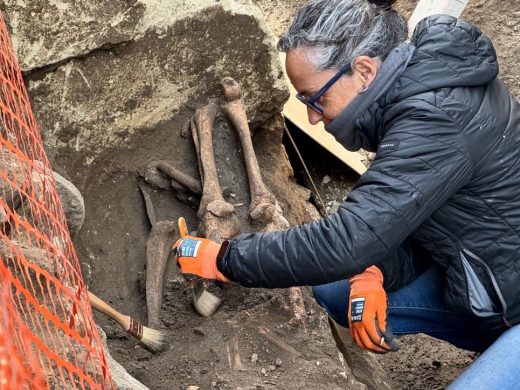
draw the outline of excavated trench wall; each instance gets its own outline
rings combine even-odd
[[[189,111],[212,96],[218,96],[219,80],[230,75],[242,83],[245,100],[253,127],[258,127],[280,112],[288,93],[270,33],[258,8],[250,4],[241,4],[234,1],[201,0],[188,2],[180,0],[123,0],[97,3],[85,0],[44,0],[36,2],[5,0],[4,9],[12,35],[13,45],[23,68],[35,112],[46,141],[47,152],[53,157],[67,153],[80,154],[84,164],[91,164],[101,153],[127,145],[131,136],[144,133],[169,120],[178,120],[181,110]]]

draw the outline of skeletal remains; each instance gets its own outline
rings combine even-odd
[[[156,163],[157,170],[168,176],[173,183],[180,183],[195,193],[203,192],[198,210],[199,224],[199,231],[201,235],[217,242],[232,238],[239,233],[239,225],[234,205],[225,200],[219,183],[212,142],[212,128],[219,110],[218,99],[211,99],[207,105],[196,110],[191,122],[191,131],[198,158],[202,189],[198,181],[173,168],[169,163]],[[278,202],[263,182],[260,170],[253,146],[245,108],[241,98],[241,86],[233,79],[228,77],[221,80],[221,84],[224,100],[222,108],[231,123],[236,130],[240,139],[248,177],[251,196],[249,212],[252,221],[264,231],[272,231],[286,229],[289,225]],[[148,258],[147,279],[148,324],[155,325],[158,320],[162,293],[162,277],[155,273],[165,269],[163,264],[157,264],[157,259]],[[209,317],[215,312],[222,300],[207,291],[203,284],[199,283],[195,290],[199,292],[194,295],[194,304],[198,312]],[[295,318],[306,325],[306,313],[301,288],[289,288],[289,295]],[[149,289],[148,277],[160,281]],[[210,306],[201,301],[201,296],[210,300]],[[170,234],[164,234],[163,239],[171,242]],[[161,255],[159,260],[167,262],[167,256]],[[164,246],[156,242],[152,245]],[[153,244],[149,242],[147,248]]]

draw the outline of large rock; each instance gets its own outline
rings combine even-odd
[[[71,58],[56,68],[44,68],[42,72],[32,72],[27,75],[29,91],[35,113],[46,138],[46,148],[50,153],[65,146],[87,155],[86,161],[91,161],[99,154],[128,142],[132,135],[152,129],[177,115],[180,110],[191,110],[211,97],[220,95],[219,80],[226,76],[231,76],[241,83],[252,127],[256,127],[280,112],[288,93],[271,35],[258,8],[250,4],[245,5],[230,1],[196,1],[187,8],[183,0],[146,0],[146,9],[132,39],[76,58]],[[14,29],[15,39],[22,40],[17,34],[24,31]],[[56,50],[62,45],[56,41]]]
[[[40,0],[36,1],[18,0],[4,0],[4,8],[12,34],[11,38],[13,46],[21,64],[23,71],[27,71],[61,62],[69,58],[80,56],[108,44],[115,44],[132,39],[135,34],[136,27],[143,15],[145,7],[143,3],[136,0],[118,0],[104,1],[78,0]]]
[[[84,199],[80,192],[72,183],[56,172],[53,172],[55,181],[62,205],[70,234],[73,237],[77,235],[83,225],[85,217],[85,210]]]
[[[106,334],[102,328],[98,326],[96,326],[103,344],[105,354],[107,358],[108,365],[110,369],[112,380],[118,390],[149,390],[149,388],[144,385],[136,379],[129,374],[124,367],[115,360],[110,353],[107,343],[107,338]]]

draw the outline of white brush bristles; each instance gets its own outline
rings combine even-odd
[[[222,299],[216,296],[208,291],[203,289],[199,296],[194,290],[193,294],[193,298],[194,306],[197,312],[201,315],[205,317],[209,317],[213,315],[216,311],[222,302]]]
[[[157,352],[162,351],[166,348],[167,344],[166,338],[164,332],[147,327],[143,325],[143,334],[140,340],[145,345],[150,349]]]

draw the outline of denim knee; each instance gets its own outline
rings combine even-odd
[[[325,309],[326,309],[326,303],[328,295],[328,290],[330,290],[326,287],[329,285],[320,285],[318,286],[312,286],[312,291],[314,298],[319,305]]]
[[[336,282],[312,287],[314,297],[318,304],[338,323],[344,326],[348,325],[347,313],[348,309],[349,289],[348,281],[340,281]]]

